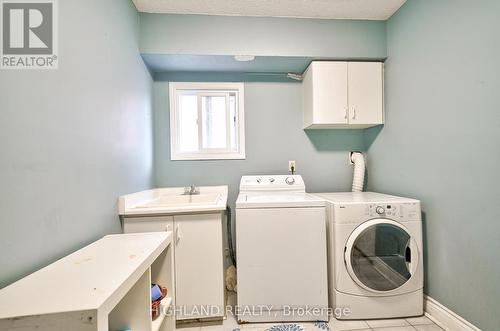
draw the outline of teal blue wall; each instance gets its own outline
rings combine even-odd
[[[500,162],[500,64],[500,2],[496,0],[472,1],[460,0],[436,1],[410,0],[387,23],[388,59],[386,63],[386,123],[383,130],[374,129],[367,132],[367,138],[374,141],[369,148],[369,189],[422,199],[425,216],[425,248],[426,292],[435,299],[484,330],[497,331],[500,326],[500,207],[500,177],[498,169]]]
[[[0,71],[0,287],[5,285],[106,234],[120,232],[120,224],[117,215],[117,196],[151,187],[152,181],[151,78],[144,65],[138,51],[138,14],[130,1],[118,0],[59,0],[59,69],[51,71]]]
[[[168,82],[156,81],[154,85],[155,158],[156,180],[157,186],[186,186],[190,184],[203,185],[229,185],[229,202],[233,206],[238,192],[239,184],[242,175],[262,174],[286,174],[288,170],[288,160],[297,161],[297,172],[303,176],[309,191],[350,190],[352,171],[348,161],[348,150],[364,150],[364,137],[362,130],[315,130],[303,131],[302,126],[302,101],[301,84],[278,82],[245,82],[245,124],[246,160],[192,161],[170,161],[169,113]]]
[[[229,201],[232,206],[237,196],[239,181],[242,175],[253,174],[287,174],[289,160],[296,160],[298,173],[304,176],[309,191],[350,190],[352,171],[348,161],[348,150],[364,150],[364,138],[362,130],[322,130],[305,132],[302,128],[302,101],[301,84],[285,81],[284,76],[250,75],[239,73],[182,72],[178,73],[156,73],[154,86],[155,158],[156,186],[209,185],[228,184],[230,189]],[[192,15],[141,14],[141,53],[222,55],[241,54],[250,54],[262,56],[307,57],[323,57],[344,59],[359,58],[386,58],[385,22],[375,21],[319,20],[282,18],[233,17]],[[201,161],[171,161],[168,110],[168,81],[245,81],[246,160]]]
[[[387,49],[386,44],[385,21],[323,20],[285,18],[239,17],[190,15],[176,15],[140,13],[141,29],[140,45],[141,53],[148,54],[187,54],[210,55],[226,55],[245,54],[267,56],[291,56],[353,58],[385,58]]]
[[[500,267],[496,253],[500,251],[499,175],[497,169],[500,159],[498,151],[500,116],[499,22],[500,2],[493,0],[475,2],[463,0],[409,0],[388,23],[376,22],[137,14],[130,1],[60,0],[60,69],[56,71],[3,71],[0,75],[0,149],[2,153],[0,160],[0,287],[105,234],[120,231],[115,201],[118,195],[156,186],[230,184],[230,202],[235,199],[241,174],[286,173],[288,160],[294,160],[310,191],[344,191],[350,188],[352,171],[347,162],[347,151],[368,149],[369,189],[418,198],[423,201],[426,263],[426,293],[485,330],[496,330],[499,324]],[[247,160],[229,161],[170,161],[167,80],[210,80],[210,74],[158,74],[154,85],[139,56],[139,49],[144,54],[191,54],[214,55],[250,54],[272,56],[360,59],[388,58],[386,65],[386,127],[365,131],[303,131],[300,84],[270,81],[245,83]],[[154,161],[153,165],[150,101],[152,87],[153,91],[154,129]],[[229,74],[217,74],[213,80],[232,80]]]

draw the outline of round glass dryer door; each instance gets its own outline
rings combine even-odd
[[[416,245],[406,229],[400,224],[394,221],[385,219],[375,219],[364,223],[354,230],[347,242],[345,252],[345,260],[348,272],[353,280],[362,287],[368,290],[376,292],[383,292],[395,290],[406,284],[411,277],[416,268],[418,255]]]

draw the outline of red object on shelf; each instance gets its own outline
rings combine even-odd
[[[160,315],[161,311],[160,306],[161,300],[165,298],[167,295],[168,291],[166,287],[159,286],[161,290],[162,294],[161,298],[152,302],[152,318],[154,319],[156,318]]]

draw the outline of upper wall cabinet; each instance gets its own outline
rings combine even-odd
[[[383,63],[377,62],[347,62],[313,61],[304,74],[303,83],[303,89],[304,129],[366,128],[379,125],[384,123],[383,87]]]

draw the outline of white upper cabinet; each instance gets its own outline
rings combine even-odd
[[[347,62],[312,62],[306,72],[303,80],[304,116],[304,127],[308,128],[313,124],[316,128],[329,127],[332,123],[341,124],[348,124],[348,86],[347,82],[348,70]]]
[[[347,62],[313,61],[304,74],[303,87],[304,129],[365,128],[383,124],[384,118],[383,93],[383,64],[379,62]]]

